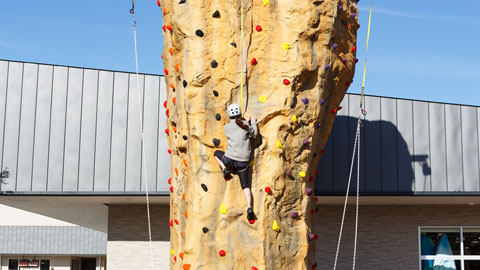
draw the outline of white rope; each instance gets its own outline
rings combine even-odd
[[[360,155],[361,137],[360,124],[361,126],[360,117],[357,129],[358,134],[358,138],[357,165],[357,185],[356,202],[356,206],[355,227],[355,234],[354,238],[355,238],[354,244],[353,263],[353,270],[355,269],[356,261],[357,242],[358,234],[358,222],[359,202],[359,191],[360,183],[359,185],[360,179]]]
[[[148,227],[149,245],[150,257],[151,265],[151,269],[154,270],[153,252],[152,241],[151,223],[150,212],[149,196],[148,191],[148,179],[146,167],[146,159],[144,141],[144,134],[143,125],[141,100],[139,80],[138,63],[138,56],[136,34],[136,24],[135,15],[132,11],[133,19],[133,27],[135,51],[136,75],[136,81],[138,100],[138,106],[140,129],[141,135],[141,139],[143,163],[143,167],[145,183],[145,192],[146,196],[147,216]]]
[[[358,154],[357,177],[357,199],[356,203],[357,203],[356,207],[357,211],[356,215],[355,234],[354,254],[353,259],[353,269],[355,269],[356,249],[357,239],[358,217],[358,212],[359,190],[359,169],[360,161],[359,157],[360,147],[360,134],[361,118],[359,117],[357,124],[356,134],[355,139],[349,176],[346,194],[345,199],[343,212],[342,219],[337,246],[335,258],[334,265],[333,269],[335,270],[337,265],[338,257],[341,241],[342,236],[345,217],[349,192],[349,191],[355,158],[355,154],[357,151],[357,143],[358,145]]]

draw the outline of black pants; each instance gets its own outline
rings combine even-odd
[[[238,174],[240,181],[242,189],[249,188],[250,188],[249,182],[248,179],[248,162],[237,161],[232,159],[228,158],[223,151],[216,150],[214,153],[214,156],[220,159],[224,164],[227,168],[230,173]]]

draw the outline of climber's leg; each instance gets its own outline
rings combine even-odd
[[[231,177],[230,173],[226,166],[226,165],[223,160],[224,160],[224,152],[222,151],[216,150],[214,153],[215,160],[216,160],[220,167],[222,171],[224,178],[226,178],[226,179]]]
[[[247,207],[252,207],[252,198],[251,189],[247,187],[248,188],[244,188],[243,191],[246,199],[247,205]]]

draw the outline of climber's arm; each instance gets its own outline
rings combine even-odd
[[[255,138],[258,134],[258,129],[256,121],[256,118],[251,118],[251,116],[248,122],[248,132],[250,136],[250,137]]]

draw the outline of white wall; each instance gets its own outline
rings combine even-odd
[[[50,261],[51,270],[70,270],[72,256],[35,256],[36,259],[49,259]],[[33,259],[33,256],[29,256],[7,255],[0,255],[0,270],[8,270],[8,259],[19,259],[23,258],[28,259]],[[97,256],[97,265],[96,270],[105,270],[106,257],[102,256]]]
[[[78,226],[75,224],[73,224],[56,219],[19,209],[1,204],[0,205],[0,226]]]

